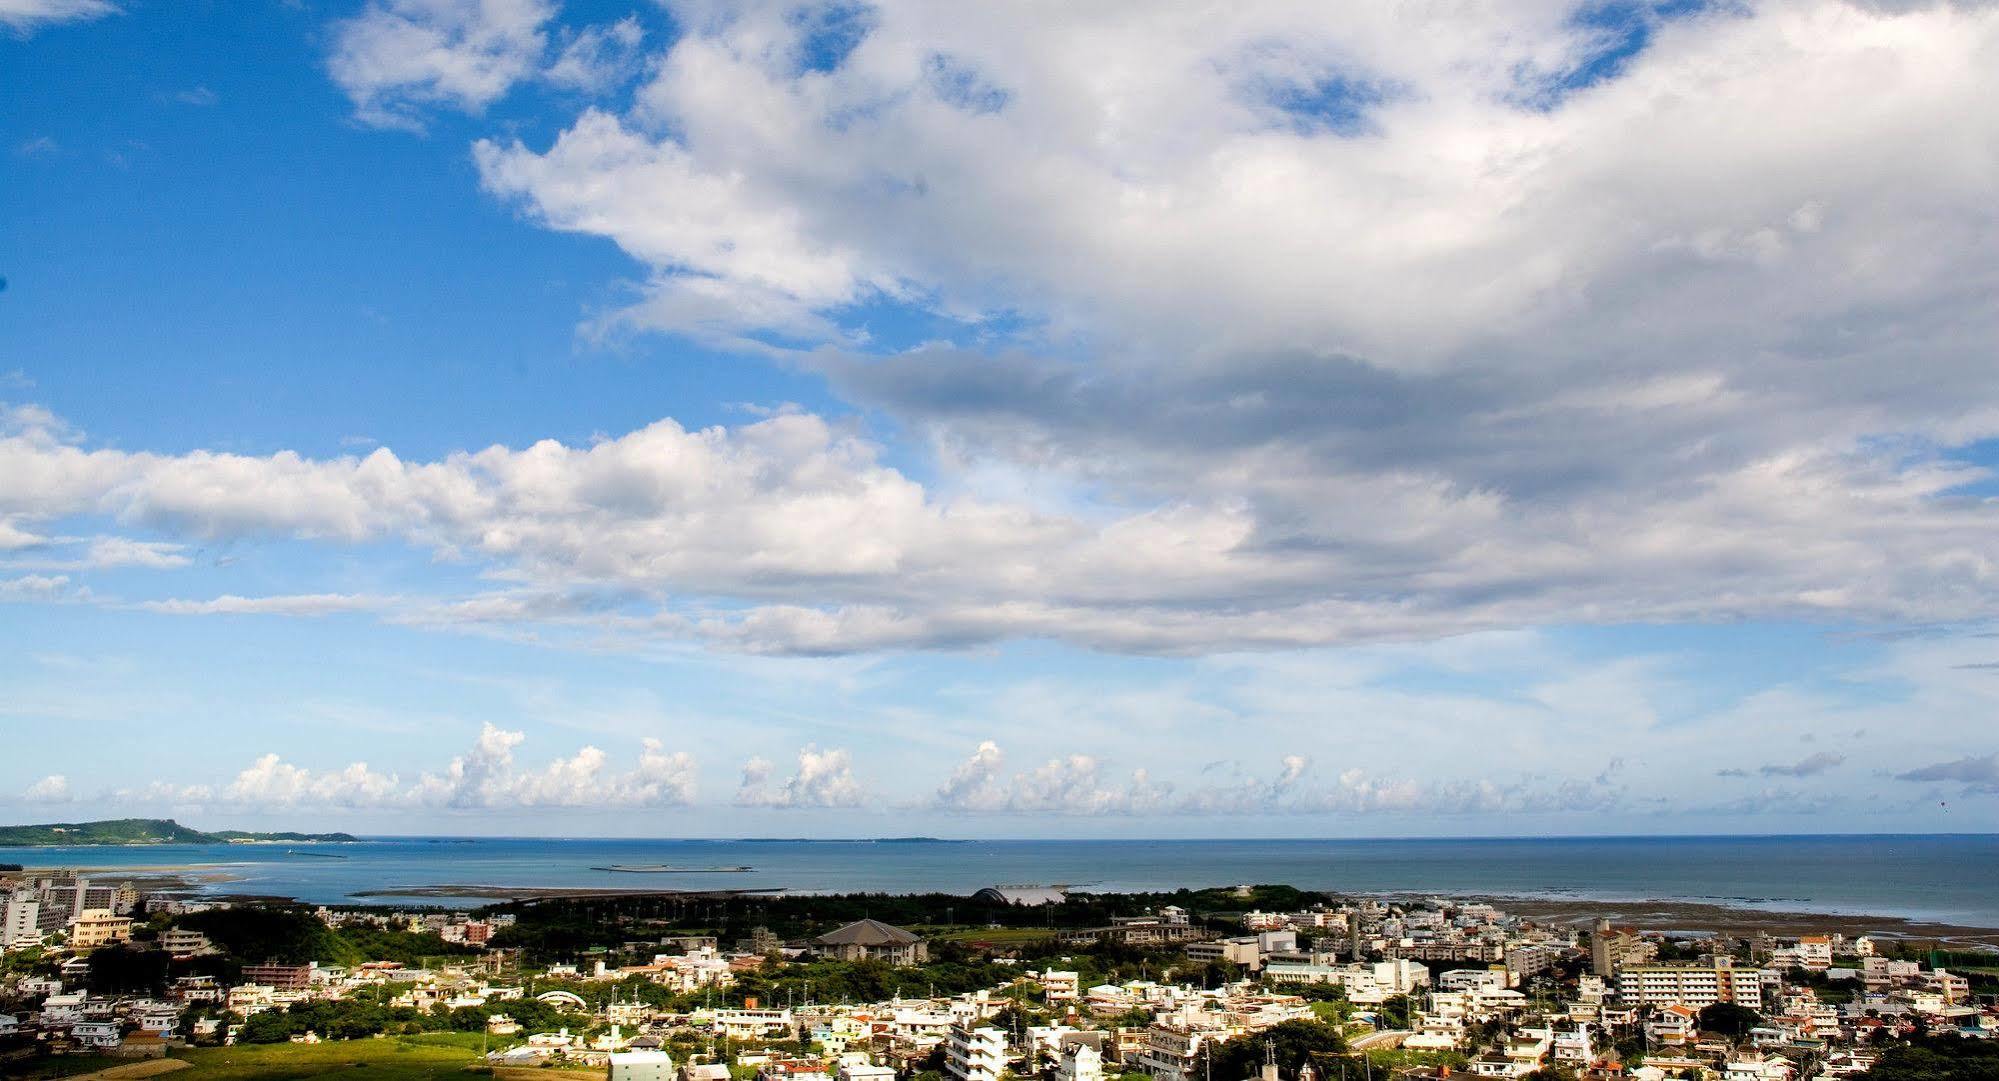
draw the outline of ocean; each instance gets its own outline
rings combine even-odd
[[[506,838],[377,838],[354,844],[198,845],[0,849],[0,861],[35,867],[206,867],[234,878],[205,887],[214,892],[284,895],[319,904],[352,901],[357,891],[459,884],[521,886],[969,893],[993,884],[1063,884],[1105,891],[1270,883],[1354,893],[1400,892],[1614,901],[1688,901],[1779,911],[1879,915],[1999,929],[1999,835],[1823,836],[1314,840],[751,841]],[[748,866],[747,872],[632,874],[593,869],[615,865]],[[424,897],[423,904],[473,906],[483,900]]]

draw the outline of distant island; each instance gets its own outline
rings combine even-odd
[[[263,833],[235,830],[204,832],[184,826],[172,820],[152,819],[116,819],[87,822],[0,826],[0,847],[103,846],[179,844],[354,842],[359,839],[348,833],[307,833],[289,832]]]

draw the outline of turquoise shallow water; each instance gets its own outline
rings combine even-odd
[[[969,892],[998,883],[1066,883],[1106,890],[1283,882],[1306,888],[1364,892],[1486,893],[1613,900],[1687,900],[1772,909],[1902,916],[1999,928],[1999,835],[1326,840],[986,841],[940,843],[482,838],[391,838],[346,845],[0,849],[0,860],[31,866],[144,866],[212,864],[238,878],[216,889],[339,903],[359,890],[446,884],[689,888],[782,888],[797,891]],[[754,867],[742,874],[622,874],[591,869],[613,864]],[[429,904],[481,904],[427,898]]]

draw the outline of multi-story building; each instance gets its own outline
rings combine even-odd
[[[1543,944],[1530,944],[1506,950],[1504,954],[1504,962],[1506,969],[1515,983],[1553,969],[1562,959],[1567,952],[1559,947]]]
[[[711,1014],[713,1030],[732,1039],[768,1039],[794,1037],[797,1031],[797,1024],[791,1009],[770,1009],[747,1005],[739,1009],[716,1009]]]
[[[1069,945],[1087,945],[1095,943],[1115,943],[1138,946],[1155,946],[1197,941],[1210,937],[1206,932],[1186,922],[1183,914],[1169,908],[1159,916],[1114,918],[1109,926],[1068,929],[1057,932],[1058,942]]]
[[[159,941],[160,948],[176,958],[181,958],[206,955],[215,952],[212,944],[204,933],[181,928],[170,928],[161,933]]]
[[[69,945],[75,949],[92,949],[129,940],[133,921],[129,917],[119,916],[106,909],[86,909],[78,915],[70,926]]]
[[[1151,1075],[1157,1081],[1188,1081],[1193,1077],[1200,1053],[1207,1043],[1227,1039],[1227,1030],[1156,1024],[1147,1029],[1145,1045],[1134,1058],[1126,1060],[1128,1070],[1134,1064],[1138,1070]]]
[[[1007,1043],[1004,1031],[988,1025],[967,1023],[953,1026],[945,1042],[945,1071],[957,1081],[999,1081],[1007,1063]]]
[[[1068,1046],[1061,1054],[1055,1076],[1056,1081],[1105,1081],[1102,1056],[1094,1047],[1081,1043]]]
[[[1078,973],[1074,971],[1063,971],[1050,970],[1042,972],[1039,978],[1047,1002],[1051,1004],[1070,1003],[1078,1000],[1080,991]]]
[[[1621,967],[1617,973],[1618,998],[1626,1005],[1647,1004],[1661,1006],[1680,1004],[1696,1010],[1715,1003],[1731,1003],[1753,1009],[1761,1009],[1762,987],[1759,971],[1751,968],[1735,968],[1727,958],[1720,958],[1710,965],[1678,964],[1640,964]]]
[[[243,966],[242,979],[244,983],[267,987],[277,991],[295,991],[307,989],[310,985],[314,968],[312,964],[294,965],[267,962],[263,964]]]
[[[1657,956],[1657,945],[1646,940],[1635,930],[1614,928],[1608,919],[1598,919],[1590,936],[1592,971],[1596,976],[1611,977],[1621,965],[1648,963]]]
[[[1796,948],[1796,956],[1801,967],[1822,971],[1831,966],[1833,958],[1833,942],[1831,937],[1826,935],[1807,935],[1799,939]]]
[[[43,932],[40,924],[41,904],[35,894],[24,891],[17,891],[8,897],[4,907],[4,913],[0,915],[0,947],[12,949],[35,944],[41,940]]]

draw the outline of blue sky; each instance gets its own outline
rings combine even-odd
[[[1999,825],[1990,449],[1999,433],[1995,122],[1966,107],[1996,90],[1976,50],[1999,39],[1999,14],[1920,4],[1890,13],[1843,3],[1524,5],[1480,13],[1129,10],[1027,18],[1005,5],[953,20],[919,6],[428,0],[246,4],[11,0],[0,17],[0,606],[4,817],[25,820],[153,812],[202,823],[600,834],[1312,835],[1988,829]]]

